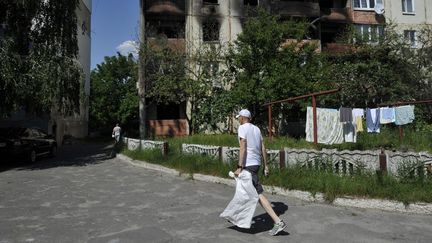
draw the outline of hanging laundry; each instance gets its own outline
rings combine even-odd
[[[356,143],[356,139],[357,135],[356,132],[355,123],[350,122],[346,122],[342,124],[344,125],[343,126],[344,140],[346,142]]]
[[[359,116],[357,118],[356,116],[355,122],[355,126],[356,132],[364,132],[363,123],[363,118]]]
[[[396,109],[387,107],[384,107],[380,108],[380,124],[387,124],[395,122],[395,110]]]
[[[350,108],[346,108],[342,107],[339,109],[340,115],[340,122],[352,122],[353,120],[352,113],[352,109]]]
[[[340,113],[338,110],[334,109],[317,108],[317,133],[318,143],[327,144],[339,144],[343,143],[344,139],[343,132],[343,125],[340,121]],[[306,141],[310,142],[314,142],[313,120],[313,107],[307,107],[306,124]]]
[[[367,108],[366,111],[366,120],[367,132],[372,133],[379,133],[380,131],[380,110],[379,108],[375,109],[371,109]]]
[[[352,115],[354,120],[354,117],[364,117],[364,112],[366,111],[362,108],[353,108],[352,111]]]
[[[414,106],[412,105],[409,105],[405,106],[395,107],[395,124],[398,125],[403,125],[408,124],[413,122],[415,118],[414,111]]]
[[[360,108],[353,108],[352,112],[353,120],[355,123],[355,131],[358,132],[362,132],[364,131],[363,127],[364,109]]]

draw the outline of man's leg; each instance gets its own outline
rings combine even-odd
[[[267,198],[262,194],[259,194],[259,201],[261,205],[270,216],[273,220],[276,223],[280,222],[280,219],[276,214]]]
[[[259,194],[259,200],[261,205],[269,215],[270,215],[274,222],[275,222],[273,227],[268,233],[273,236],[278,234],[278,233],[282,231],[286,228],[286,224],[278,217],[271,206],[270,202],[267,199],[263,194]]]

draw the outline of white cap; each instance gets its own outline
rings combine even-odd
[[[251,118],[251,114],[249,110],[245,109],[243,109],[238,113],[239,114],[235,117],[238,118],[241,116],[249,118]]]

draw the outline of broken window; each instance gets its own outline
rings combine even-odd
[[[157,21],[151,20],[153,21],[149,21],[146,28],[147,36],[151,38],[154,37],[158,37],[163,36],[167,38],[184,38],[185,34],[185,22],[183,21],[174,22],[170,21]]]
[[[258,0],[244,0],[244,5],[247,6],[257,6],[258,4]]]
[[[219,22],[214,20],[209,20],[211,21],[206,21],[203,23],[203,27],[202,31],[203,35],[203,40],[204,42],[215,41],[219,41],[219,36],[220,26]]]
[[[218,4],[218,0],[203,0],[203,4]]]

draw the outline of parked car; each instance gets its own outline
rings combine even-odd
[[[23,158],[31,162],[35,162],[38,157],[45,156],[55,156],[57,151],[57,144],[51,135],[47,135],[45,132],[38,128],[12,127],[7,128],[0,128],[0,158],[8,159]]]

